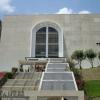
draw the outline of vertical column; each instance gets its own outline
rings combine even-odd
[[[59,57],[64,57],[63,51],[64,53],[63,48],[63,32],[61,32],[63,31],[59,32]]]
[[[61,100],[64,100],[63,96],[62,98],[61,96]]]
[[[48,27],[46,27],[46,57],[48,57]]]
[[[32,31],[31,38],[31,43],[30,41],[31,47],[31,51],[30,49],[31,53],[30,52],[31,55],[29,56],[34,57],[35,57],[35,53],[36,45],[36,31]]]

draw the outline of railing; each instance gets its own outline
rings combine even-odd
[[[28,61],[45,61],[53,63],[55,62],[56,64],[56,62],[59,63],[65,63],[66,62],[66,58],[60,57],[62,58],[39,58],[29,57],[25,57],[25,60]]]
[[[29,57],[25,57],[25,60],[28,61],[48,61],[48,58],[39,58]]]

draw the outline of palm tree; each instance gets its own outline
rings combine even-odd
[[[75,51],[74,51],[71,57],[73,58],[71,59],[74,59],[78,61],[80,68],[81,70],[82,68],[81,64],[82,62],[85,58],[85,56],[83,50],[77,50]]]
[[[86,49],[85,54],[88,59],[90,63],[92,68],[93,68],[94,65],[93,64],[94,58],[96,58],[97,54],[91,49],[88,50],[87,51]]]

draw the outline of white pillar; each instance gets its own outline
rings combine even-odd
[[[46,27],[46,57],[48,57],[48,27]]]
[[[36,45],[36,31],[32,31],[31,40],[31,57],[35,57],[35,53]]]
[[[59,32],[59,57],[64,57],[63,52],[64,52],[63,49],[63,31]]]
[[[61,96],[61,100],[64,100],[63,96],[62,98]]]

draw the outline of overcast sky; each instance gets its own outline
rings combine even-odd
[[[55,14],[53,13],[64,14],[74,14],[78,13],[79,14],[83,14],[100,13],[100,0],[0,0],[0,18],[3,18],[4,15],[8,15],[23,14],[38,14],[51,13]]]

